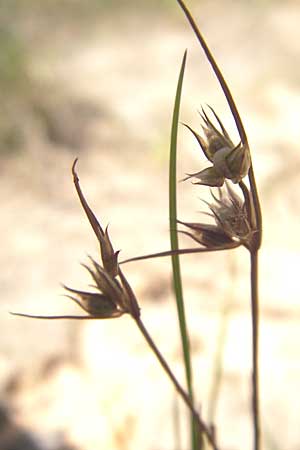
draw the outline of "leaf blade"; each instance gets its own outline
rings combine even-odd
[[[176,252],[178,248],[177,213],[177,140],[180,106],[183,81],[186,63],[187,51],[185,51],[182,62],[178,80],[174,105],[172,122],[169,167],[169,212],[170,238],[171,250]],[[180,263],[178,254],[171,254],[172,261],[173,283],[174,291],[176,299],[177,310],[181,339],[186,379],[189,395],[193,403],[192,373],[191,362],[188,333],[186,322],[181,275]],[[191,433],[192,449],[195,450],[199,449],[199,436],[197,432],[197,427],[191,415]]]

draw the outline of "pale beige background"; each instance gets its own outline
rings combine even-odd
[[[89,280],[79,263],[87,261],[87,253],[97,257],[97,245],[73,190],[70,167],[75,157],[79,157],[78,169],[82,187],[95,212],[104,225],[110,222],[111,238],[123,257],[168,249],[167,185],[169,136],[174,96],[180,63],[184,50],[188,47],[188,60],[183,95],[181,119],[199,128],[198,108],[206,103],[214,107],[236,139],[237,135],[221,92],[196,41],[176,3],[151,6],[144,0],[133,2],[129,10],[116,1],[113,9],[107,9],[99,3],[94,12],[88,11],[81,2],[67,2],[62,10],[47,6],[48,10],[33,5],[31,10],[17,5],[14,19],[7,13],[8,26],[21,38],[27,53],[25,86],[19,92],[4,92],[5,104],[22,132],[21,145],[16,152],[2,145],[1,162],[1,304],[0,384],[3,401],[12,409],[14,420],[31,431],[50,449],[58,449],[62,439],[79,450],[114,449],[172,450],[176,448],[176,408],[180,408],[182,449],[187,448],[185,408],[175,398],[173,390],[129,318],[103,322],[38,322],[9,316],[9,310],[48,314],[77,313],[77,308],[61,295],[60,281],[84,289]],[[299,255],[300,81],[299,21],[300,7],[298,2],[193,1],[190,5],[232,89],[248,132],[264,214],[264,244],[261,254],[261,373],[262,419],[265,432],[264,450],[298,450],[300,443]],[[182,257],[187,316],[191,331],[197,398],[205,417],[208,411],[218,333],[224,321],[224,303],[228,308],[224,346],[224,369],[216,417],[219,446],[225,450],[250,449],[252,438],[249,412],[250,330],[248,274],[248,258],[245,251],[236,249],[233,253]],[[143,318],[181,380],[183,375],[174,301],[171,292],[169,259],[130,264],[124,269],[141,303]],[[179,178],[205,166],[205,161],[191,135],[181,126],[179,137]],[[207,198],[207,189],[179,184],[179,216],[184,220],[201,220],[202,198]]]

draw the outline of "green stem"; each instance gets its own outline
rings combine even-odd
[[[177,212],[177,139],[182,86],[186,61],[187,51],[185,51],[182,63],[177,86],[172,122],[169,168],[169,213],[170,235],[171,251],[178,251]],[[180,263],[178,254],[171,254],[172,261],[173,283],[176,300],[177,310],[181,339],[188,392],[193,405],[193,390],[192,375],[191,360],[188,334],[186,322],[181,276]],[[193,416],[191,418],[191,438],[193,450],[199,450],[199,438]]]

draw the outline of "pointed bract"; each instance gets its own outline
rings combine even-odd
[[[77,296],[67,295],[67,296],[78,304],[82,308],[91,315],[97,316],[101,317],[101,316],[105,317],[119,315],[123,312],[118,309],[116,304],[111,298],[99,293],[94,293],[77,290],[64,286],[67,291]]]
[[[192,232],[180,231],[182,233],[187,235],[200,244],[208,248],[218,247],[218,248],[222,246],[227,245],[234,242],[221,228],[216,225],[200,223],[190,223],[186,222],[178,221],[179,223],[192,230]]]
[[[94,231],[100,245],[101,256],[104,268],[113,277],[117,276],[118,272],[118,253],[120,252],[115,252],[111,243],[108,232],[108,227],[106,227],[105,232],[91,209],[88,204],[81,190],[79,182],[79,178],[75,169],[78,159],[75,159],[72,168],[73,179],[76,190],[82,206]]]
[[[211,154],[207,145],[207,144],[203,138],[195,131],[188,125],[184,123],[183,125],[189,129],[192,133],[198,142],[206,157],[206,158],[212,162],[213,154]]]
[[[188,174],[188,178],[187,176],[186,179],[192,178],[196,178],[200,181],[195,182],[194,184],[200,185],[204,185],[212,187],[216,187],[221,186],[224,184],[225,178],[217,172],[214,166],[212,166],[201,171],[193,174]]]

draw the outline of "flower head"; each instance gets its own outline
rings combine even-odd
[[[75,160],[72,169],[74,184],[82,206],[92,227],[100,245],[100,249],[102,265],[91,258],[91,266],[83,265],[92,277],[94,284],[95,292],[90,292],[74,289],[67,286],[63,286],[67,292],[66,296],[71,299],[89,315],[82,316],[40,316],[15,313],[15,315],[30,317],[49,319],[71,318],[74,319],[100,319],[115,318],[127,313],[136,319],[140,316],[140,310],[136,298],[128,282],[120,268],[118,262],[118,251],[115,252],[106,227],[105,232],[89,206],[81,190],[78,177],[75,168],[77,160]]]
[[[118,306],[115,301],[115,297],[106,296],[102,293],[81,291],[79,290],[73,289],[64,285],[65,289],[73,295],[67,294],[66,296],[73,300],[76,303],[91,316],[102,318],[109,318],[118,317],[124,313]]]
[[[188,174],[186,179],[195,178],[199,180],[195,184],[211,186],[212,187],[221,187],[224,183],[225,179],[229,179],[234,183],[240,182],[248,173],[251,163],[250,153],[248,148],[244,146],[240,143],[236,146],[234,145],[221,121],[213,109],[210,108],[219,126],[219,129],[212,123],[202,107],[201,117],[203,122],[202,128],[204,133],[204,138],[187,125],[186,126],[193,134],[197,140],[202,150],[206,157],[213,165],[199,172]]]
[[[254,232],[251,228],[247,214],[247,211],[244,203],[234,190],[226,182],[226,191],[220,188],[218,197],[212,194],[214,202],[208,204],[210,211],[209,215],[213,217],[215,222],[214,224],[196,223],[178,221],[183,225],[189,229],[189,231],[181,231],[185,234],[191,237],[197,242],[207,248],[229,248],[248,244]]]
[[[137,318],[140,312],[136,298],[129,284],[121,270],[118,263],[118,257],[119,251],[115,252],[109,236],[107,227],[104,232],[102,227],[89,206],[81,190],[78,177],[75,168],[77,160],[75,160],[72,169],[73,178],[76,190],[83,208],[99,242],[102,262],[102,266],[91,258],[92,266],[83,265],[88,271],[93,279],[95,287],[99,292],[88,292],[72,289],[66,286],[65,289],[69,292],[77,296],[66,295],[73,300],[87,312],[91,315],[100,318],[109,318],[118,317],[124,313],[128,313]]]
[[[134,295],[131,289],[129,293],[129,285],[124,275],[120,270],[117,276],[113,277],[101,266],[90,257],[93,266],[83,265],[89,272],[95,284],[94,286],[97,292],[88,292],[74,289],[64,285],[64,287],[68,293],[66,296],[73,300],[76,303],[91,316],[95,318],[115,318],[127,313],[137,316],[139,315],[139,309]]]

